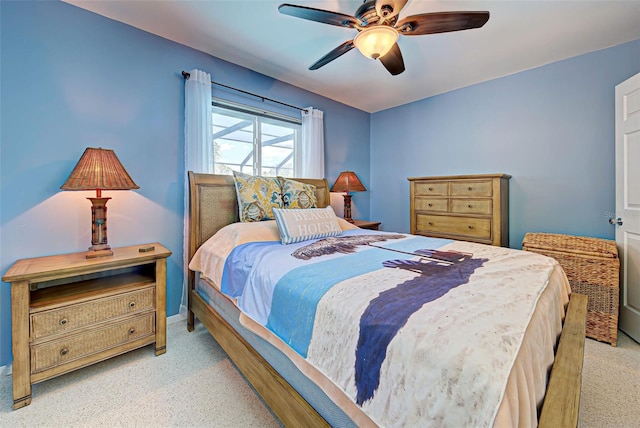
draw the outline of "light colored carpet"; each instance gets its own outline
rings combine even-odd
[[[167,331],[167,354],[156,357],[152,345],[66,375],[33,386],[31,405],[16,411],[12,410],[11,376],[0,376],[0,427],[262,427],[280,427],[278,423],[202,325],[198,324],[194,333],[188,333],[184,322],[169,324]],[[586,343],[580,418],[580,428],[602,427],[629,428],[640,427],[640,345],[621,333],[617,348],[590,340]]]
[[[640,345],[619,330],[617,347],[613,347],[608,344],[589,339],[586,340],[580,405],[579,428],[640,428]]]
[[[192,334],[187,331],[186,322],[182,321],[167,326],[167,353],[157,357],[152,345],[32,386],[32,404],[13,412],[12,407],[11,376],[2,376],[0,383],[0,427],[227,427],[280,427],[280,425],[232,364],[226,355],[200,323]]]

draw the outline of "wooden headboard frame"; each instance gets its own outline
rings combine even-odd
[[[220,229],[229,224],[239,221],[239,213],[234,181],[232,175],[223,175],[196,173],[189,171],[189,222],[190,226],[188,260],[191,260],[197,249]],[[318,201],[318,207],[325,207],[330,205],[329,185],[326,179],[295,178],[295,180],[314,185],[316,189],[316,194]]]

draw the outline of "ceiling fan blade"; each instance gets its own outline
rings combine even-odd
[[[278,8],[279,12],[291,16],[304,19],[343,27],[354,27],[361,24],[359,20],[352,16],[340,13],[302,6],[289,4],[280,4]]]
[[[355,47],[353,40],[349,40],[331,51],[327,54],[321,58],[308,68],[311,70],[315,70],[336,59],[349,51]]]
[[[400,49],[396,42],[389,52],[379,59],[387,70],[393,75],[398,75],[405,71],[405,67]]]
[[[375,6],[376,12],[380,18],[389,19],[397,15],[406,4],[408,0],[376,0]]]
[[[411,36],[457,31],[482,27],[489,20],[489,12],[485,11],[479,12],[442,12],[428,13],[410,16],[402,19],[394,26],[401,34]]]

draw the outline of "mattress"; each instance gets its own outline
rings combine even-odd
[[[548,277],[539,294],[535,296],[529,322],[519,343],[513,361],[508,361],[510,369],[493,415],[485,420],[495,427],[510,426],[537,426],[537,412],[542,401],[553,358],[556,342],[561,330],[564,313],[570,291],[568,282],[561,268],[551,259],[544,258],[533,261],[543,265],[548,264]],[[380,419],[377,414],[370,418],[370,413],[357,404],[335,380],[324,375],[325,369],[310,362],[283,341],[279,336],[252,317],[236,310],[233,323],[247,338],[284,377],[334,426],[346,426],[351,423],[360,426],[375,426]],[[238,303],[237,299],[215,298],[220,295],[215,284],[222,282],[223,266],[220,261],[212,262],[212,258],[200,256],[191,268],[200,272],[208,270],[203,265],[209,265],[207,276],[217,277],[217,280],[201,280],[198,284],[198,293],[218,312],[229,313]],[[455,249],[471,249],[479,254],[497,254],[516,259],[542,257],[531,253],[523,254],[515,250],[453,242],[444,244]],[[223,252],[235,247],[236,242],[229,245],[234,240],[225,235],[224,241],[228,247]],[[394,426],[393,419],[386,419],[381,425]],[[436,425],[447,425],[451,422],[431,420]],[[399,425],[408,425],[407,419],[399,418]],[[269,241],[278,236],[267,237],[263,234],[260,239]],[[447,401],[438,397],[437,402]],[[225,303],[215,303],[218,299]]]

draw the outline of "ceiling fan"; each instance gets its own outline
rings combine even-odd
[[[399,20],[398,15],[408,0],[364,0],[353,16],[336,12],[285,3],[278,7],[279,12],[290,16],[342,27],[355,28],[358,32],[354,39],[347,41],[331,51],[310,66],[308,70],[316,70],[346,53],[355,47],[364,55],[373,59],[378,59],[392,75],[398,75],[405,70],[403,58],[397,42],[399,35],[413,36],[457,31],[482,27],[489,20],[489,11],[470,12],[460,11],[426,13],[406,17]]]

